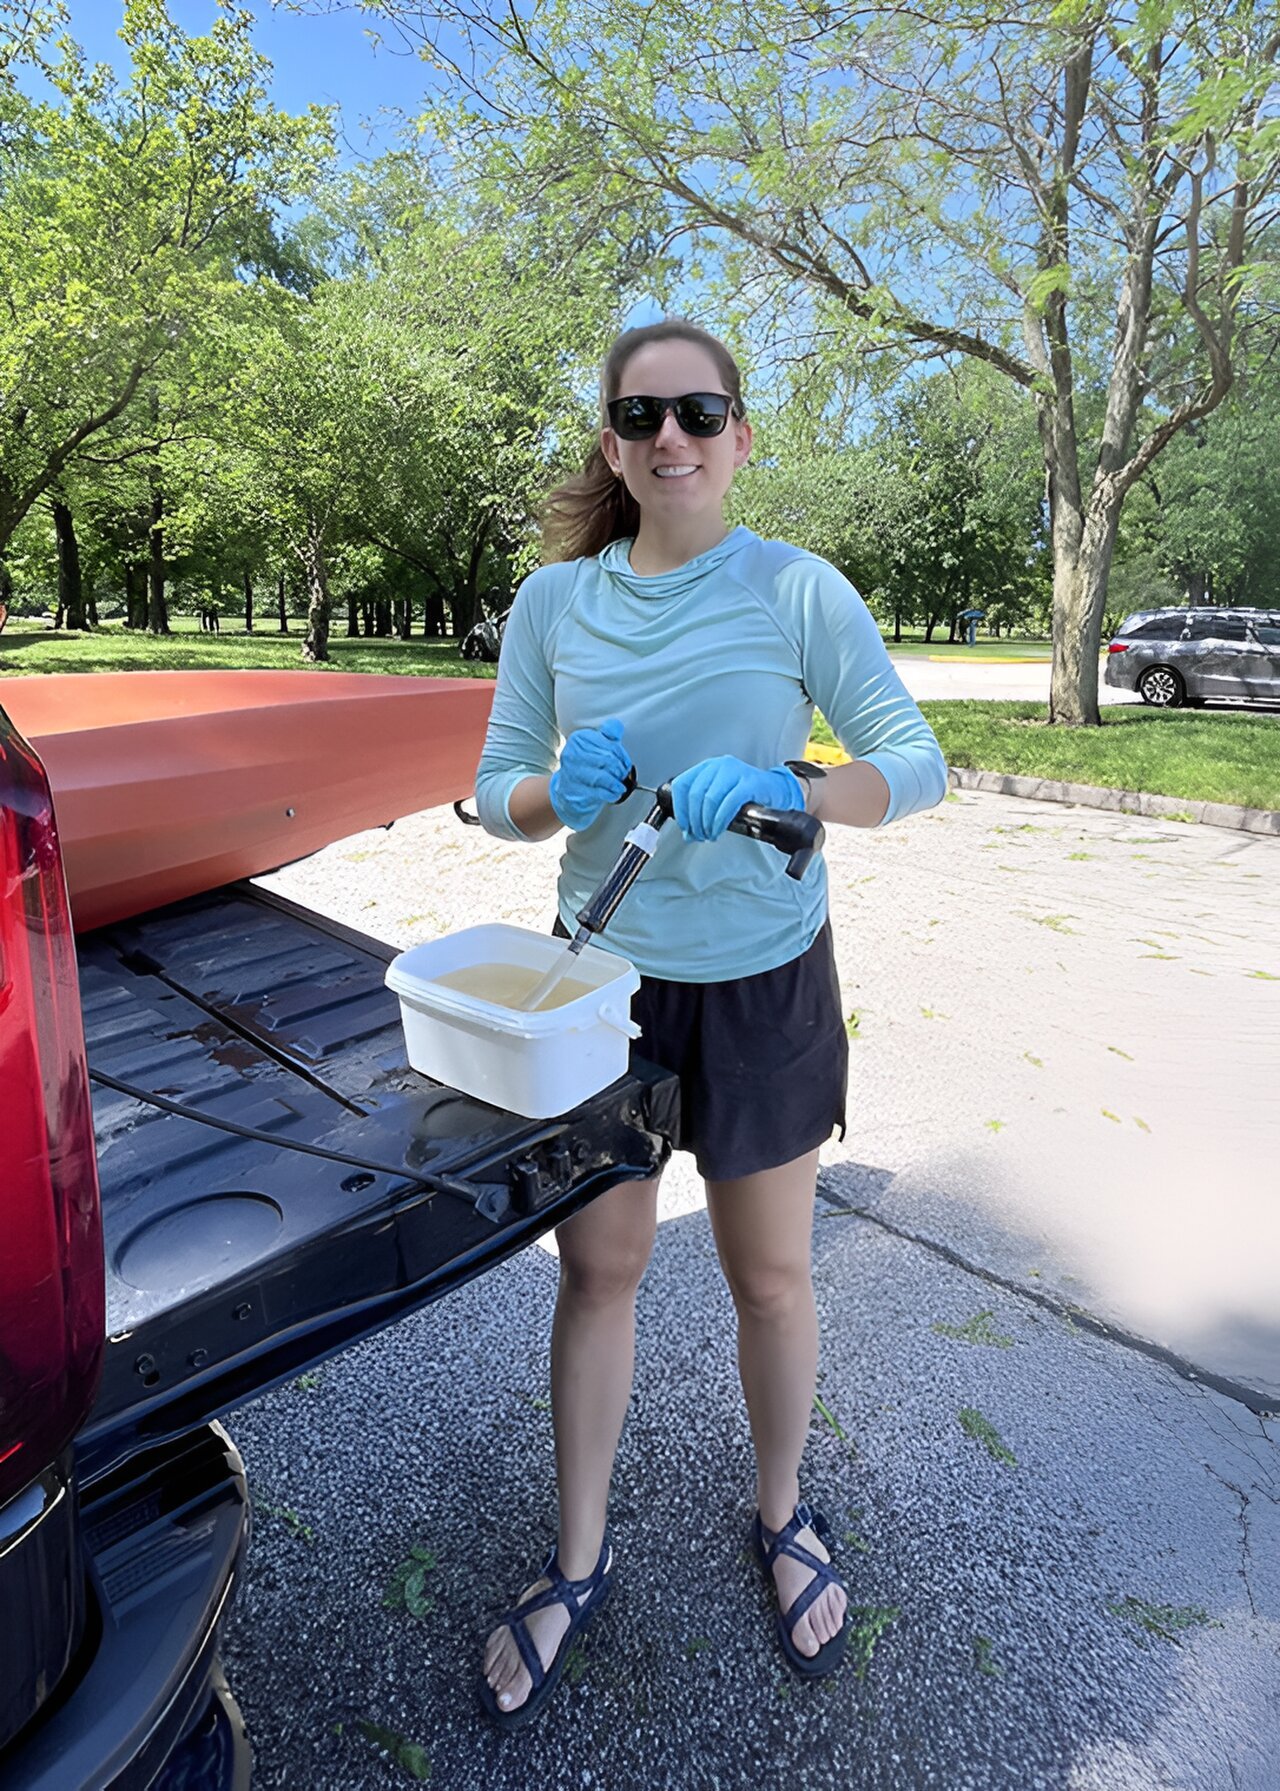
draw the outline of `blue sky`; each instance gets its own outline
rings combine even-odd
[[[395,106],[413,115],[426,91],[431,74],[417,58],[385,44],[375,48],[367,33],[368,26],[353,11],[311,18],[273,9],[266,0],[247,6],[256,15],[255,42],[274,64],[273,99],[286,110],[299,111],[308,103],[340,104],[348,157],[360,158],[390,147],[396,124],[381,109]],[[123,15],[123,0],[68,0],[73,35],[94,61],[106,61],[123,70],[128,60],[116,34]],[[188,32],[207,30],[217,10],[211,0],[170,0],[170,15]]]

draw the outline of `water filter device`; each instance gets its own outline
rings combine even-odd
[[[591,935],[602,931],[655,851],[661,829],[673,813],[670,782],[666,782],[651,792],[637,783],[632,767],[621,801],[638,789],[653,795],[655,800],[646,817],[627,833],[619,858],[576,917],[580,925],[570,949],[581,949]],[[801,879],[825,839],[825,830],[818,819],[801,810],[777,810],[754,804],[745,804],[730,824],[728,830],[754,838],[787,854],[787,876]]]

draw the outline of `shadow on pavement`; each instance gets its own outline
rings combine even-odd
[[[546,1357],[557,1271],[544,1252],[532,1251],[326,1367],[312,1389],[286,1388],[231,1420],[263,1512],[292,1510],[314,1539],[269,1515],[261,1523],[228,1654],[232,1682],[250,1720],[262,1783],[360,1791],[387,1783],[381,1756],[354,1724],[365,1720],[422,1745],[448,1790],[705,1791],[758,1782],[819,1791],[1126,1791],[1269,1791],[1277,1734],[1273,1659],[1280,1586],[1265,1578],[1262,1528],[1242,1555],[1240,1499],[1265,1480],[1278,1500],[1274,1449],[1257,1420],[1221,1439],[1225,1400],[861,1218],[824,1204],[815,1227],[815,1281],[823,1330],[819,1389],[801,1483],[829,1514],[854,1613],[852,1648],[838,1675],[812,1686],[792,1678],[775,1643],[772,1605],[748,1545],[753,1455],[736,1372],[733,1315],[704,1212],[663,1224],[638,1304],[636,1388],[616,1467],[611,1523],[619,1564],[615,1591],[542,1721],[516,1738],[496,1734],[479,1715],[474,1675],[487,1626],[536,1571],[553,1532],[555,1505]],[[384,1591],[414,1547],[430,1551],[429,1607],[420,1618],[383,1607]],[[1257,1524],[1280,1510],[1256,1497]]]

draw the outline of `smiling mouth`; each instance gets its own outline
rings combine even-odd
[[[693,465],[664,465],[653,469],[655,476],[665,479],[672,479],[686,477],[700,469]]]

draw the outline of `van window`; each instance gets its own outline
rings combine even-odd
[[[1257,620],[1254,624],[1254,632],[1258,640],[1264,644],[1271,646],[1280,646],[1280,618],[1269,618]]]
[[[1231,642],[1243,642],[1247,640],[1247,625],[1245,617],[1219,614],[1193,614],[1190,619],[1188,638],[1193,641],[1212,640]]]
[[[1126,624],[1121,631],[1124,639],[1143,639],[1174,640],[1180,638],[1186,617],[1181,612],[1170,615],[1150,618],[1133,626]]]

